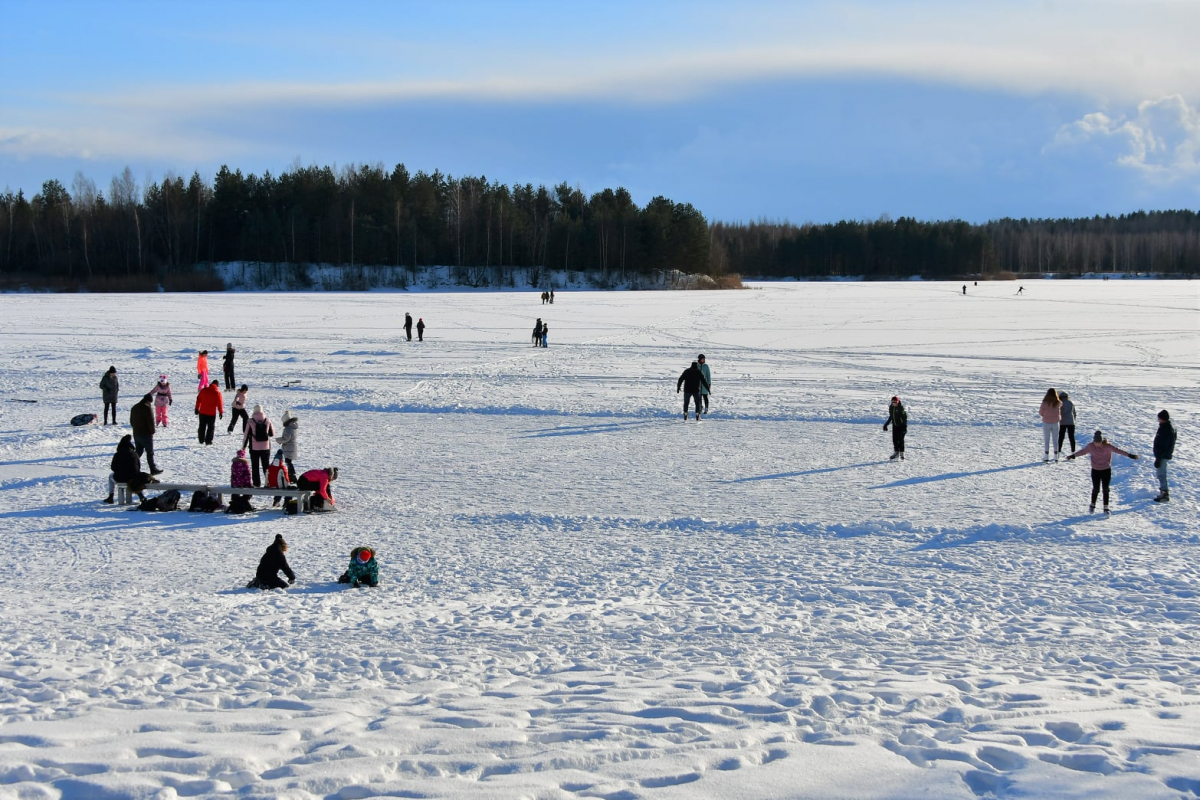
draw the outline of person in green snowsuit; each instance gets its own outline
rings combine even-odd
[[[352,587],[365,586],[373,587],[378,585],[379,580],[377,563],[373,549],[366,547],[357,547],[352,550],[350,563],[345,573],[338,578],[339,583],[349,583]]]

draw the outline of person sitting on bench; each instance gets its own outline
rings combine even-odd
[[[108,495],[102,502],[111,505],[114,501],[115,483],[125,483],[130,493],[136,494],[141,502],[145,500],[144,487],[153,477],[141,471],[139,458],[131,435],[126,434],[120,441],[110,463],[111,474],[108,479]]]
[[[326,468],[310,470],[302,474],[297,481],[297,489],[312,491],[311,503],[313,510],[337,510],[329,484],[337,479],[339,470],[335,467],[326,467]]]
[[[256,570],[256,577],[249,583],[247,588],[266,589],[285,589],[294,583],[296,578],[287,561],[285,554],[288,546],[281,534],[276,534],[275,538],[265,551]],[[281,570],[288,578],[286,583],[277,575]]]

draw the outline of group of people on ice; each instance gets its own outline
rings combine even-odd
[[[261,558],[254,578],[247,584],[247,588],[268,590],[273,589],[285,589],[294,584],[296,577],[286,557],[288,544],[281,534],[277,534]],[[361,586],[374,587],[379,584],[379,571],[375,550],[370,547],[359,546],[351,549],[349,566],[338,579],[338,583],[344,583],[356,588]],[[280,578],[280,572],[286,579]]]
[[[405,314],[404,328],[406,335],[407,341],[412,342],[413,326],[414,328],[412,317],[407,311]],[[423,342],[423,334],[426,327],[422,317],[417,319],[416,328],[419,342]]]

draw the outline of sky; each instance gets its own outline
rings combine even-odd
[[[586,194],[623,185],[640,205],[659,195],[695,205],[709,220],[819,222],[906,216],[979,222],[1002,217],[1063,217],[1200,206],[1200,2],[1181,0],[826,2],[625,2],[297,2],[0,2],[0,187],[33,195],[52,177],[70,188],[78,172],[103,189],[128,165],[141,186],[169,175],[212,177],[220,167],[278,174],[296,165],[380,164],[516,183],[577,184]]]

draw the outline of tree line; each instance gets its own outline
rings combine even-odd
[[[69,188],[49,179],[32,199],[6,189],[0,196],[0,275],[90,285],[115,276],[187,287],[180,278],[212,263],[237,261],[276,264],[321,264],[399,267],[416,277],[425,266],[452,266],[459,282],[475,283],[518,270],[537,286],[549,269],[598,274],[613,283],[625,283],[630,277],[673,270],[694,274],[810,278],[833,276],[902,277],[954,277],[1041,273],[1129,272],[1194,273],[1200,268],[1200,220],[1194,211],[1163,211],[1078,219],[921,222],[912,218],[797,225],[786,223],[710,224],[694,206],[657,196],[640,208],[625,189],[605,189],[590,195],[564,182],[556,186],[506,185],[479,177],[453,177],[437,171],[410,173],[402,163],[387,171],[380,165],[353,165],[342,168],[297,165],[277,176],[246,174],[223,166],[210,183],[194,173],[188,181],[175,174],[139,185],[128,166],[104,191],[79,172]]]

